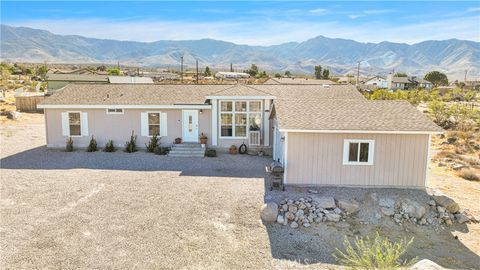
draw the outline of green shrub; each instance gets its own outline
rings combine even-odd
[[[151,152],[151,153],[155,152],[156,148],[157,148],[159,143],[159,139],[157,135],[153,135],[150,139],[147,145],[146,143],[145,145],[147,149],[147,152]]]
[[[66,142],[66,152],[72,152],[74,151],[73,140],[71,137],[69,137]]]
[[[459,176],[464,179],[472,181],[480,181],[480,177],[475,171],[475,170],[467,168],[463,168],[458,172],[458,176]]]
[[[391,241],[387,238],[381,237],[377,232],[374,240],[369,237],[362,238],[356,237],[355,241],[352,244],[345,236],[344,245],[345,252],[336,248],[336,254],[333,255],[339,263],[354,269],[394,269],[407,266],[413,263],[413,260],[408,261],[404,260],[399,259],[405,252],[409,245],[413,242],[413,237],[408,243],[405,239],[397,243]]]
[[[158,146],[157,148],[156,146],[155,153],[155,154],[162,155],[167,155],[169,153],[170,149],[169,147],[162,147]]]
[[[217,154],[215,149],[207,149],[205,153],[205,156],[208,157],[217,157]]]
[[[132,136],[131,134],[130,140],[125,143],[125,152],[130,153],[136,152],[137,151],[136,144],[136,135],[134,135],[134,131],[132,131]]]
[[[106,143],[104,151],[107,152],[115,152],[116,150],[114,146],[113,140],[110,140]]]
[[[97,144],[96,140],[93,135],[92,136],[86,151],[89,152],[94,152],[98,150],[97,148]]]

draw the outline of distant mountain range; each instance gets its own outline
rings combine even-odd
[[[145,42],[123,41],[89,38],[76,35],[57,35],[48,31],[29,28],[1,25],[1,61],[67,63],[97,63],[114,64],[119,63],[134,66],[178,67],[182,56],[187,67],[194,68],[196,58],[202,67],[206,65],[218,69],[228,69],[231,63],[239,70],[245,69],[252,63],[267,71],[287,71],[312,74],[314,65],[319,64],[330,69],[335,74],[356,73],[357,61],[361,61],[361,70],[364,75],[387,74],[393,70],[406,72],[412,74],[421,75],[431,70],[439,70],[447,73],[451,79],[462,79],[467,69],[469,78],[480,78],[480,42],[453,39],[438,41],[426,41],[411,45],[400,43],[385,42],[377,43],[362,43],[346,39],[335,39],[319,36],[303,42],[292,42],[269,46],[258,46],[240,45],[228,42],[209,39],[176,41],[162,40],[154,42]]]

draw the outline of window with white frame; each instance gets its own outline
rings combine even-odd
[[[124,113],[123,109],[119,108],[107,108],[107,114],[122,114]]]
[[[148,135],[151,136],[157,135],[158,137],[160,134],[160,113],[158,112],[154,112],[152,113],[148,113]]]
[[[374,151],[374,140],[361,140],[349,139],[344,141],[343,164],[346,165],[373,165]]]
[[[69,112],[68,115],[69,132],[70,136],[81,136],[81,113],[79,112]]]
[[[261,101],[220,101],[220,136],[225,137],[246,138],[248,130],[260,130],[262,121],[261,105]]]

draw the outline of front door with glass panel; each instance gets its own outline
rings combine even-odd
[[[198,111],[196,110],[183,110],[182,125],[183,125],[182,130],[183,128],[183,141],[186,142],[198,142]]]

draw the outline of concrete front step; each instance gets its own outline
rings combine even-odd
[[[201,144],[195,143],[183,143],[181,144],[177,144],[173,145],[168,155],[174,157],[203,157],[206,149],[201,147]]]
[[[183,153],[175,152],[171,152],[167,155],[171,157],[204,157],[204,153]]]
[[[176,148],[178,149],[171,149],[170,152],[189,153],[204,153],[205,151],[205,149],[180,149]]]

